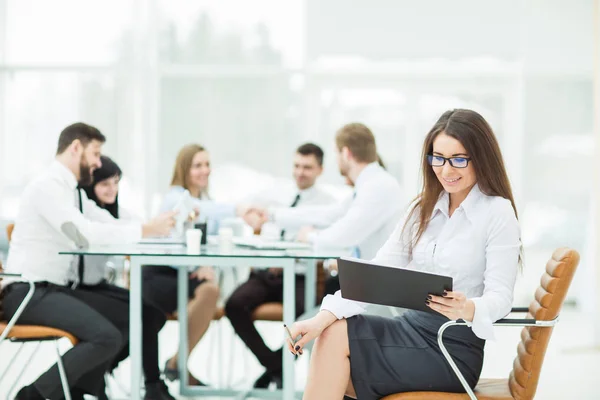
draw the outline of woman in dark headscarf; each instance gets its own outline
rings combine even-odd
[[[105,209],[116,219],[120,218],[119,212],[118,195],[119,184],[122,174],[120,167],[114,161],[108,157],[103,155],[101,159],[102,166],[93,172],[93,183],[89,186],[83,188],[88,198],[93,201],[101,208]]]

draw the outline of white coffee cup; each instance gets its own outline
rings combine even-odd
[[[186,232],[186,244],[188,253],[199,253],[201,244],[202,234],[202,229],[188,229]]]
[[[265,222],[261,228],[260,237],[266,240],[270,240],[275,241],[280,240],[281,236],[281,228],[279,227],[275,224],[271,222]]]
[[[229,227],[221,227],[218,232],[218,239],[221,250],[227,250],[231,249],[232,245],[232,242],[234,234],[233,229]]]

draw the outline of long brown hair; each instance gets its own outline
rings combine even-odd
[[[189,173],[192,166],[194,156],[198,153],[206,150],[203,146],[196,144],[190,144],[183,147],[179,152],[177,156],[171,182],[171,186],[180,186],[188,190],[190,189],[189,177]],[[202,190],[201,195],[207,196],[207,190]]]
[[[410,244],[410,252],[422,236],[427,227],[436,204],[439,199],[441,193],[444,189],[427,160],[427,156],[433,152],[433,143],[437,136],[443,133],[457,140],[463,145],[471,160],[476,176],[476,180],[481,192],[489,196],[499,196],[510,200],[516,216],[518,216],[510,184],[498,142],[491,128],[485,119],[475,111],[464,109],[456,109],[445,112],[434,125],[427,135],[423,144],[421,169],[422,173],[422,187],[421,192],[416,198],[406,220],[403,233],[410,229],[414,232],[416,227],[416,234],[407,236],[413,238]],[[419,215],[412,226],[408,226],[417,211]]]

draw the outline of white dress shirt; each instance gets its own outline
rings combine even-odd
[[[501,197],[484,195],[476,184],[450,218],[449,213],[449,196],[447,192],[443,192],[435,207],[430,221],[420,240],[415,246],[411,256],[408,250],[409,239],[414,233],[403,233],[405,218],[400,222],[391,236],[373,259],[374,263],[401,268],[409,268],[453,277],[453,290],[464,293],[466,297],[474,302],[475,310],[473,321],[469,324],[476,335],[484,340],[494,338],[493,323],[507,315],[511,309],[521,246],[519,225],[510,201]],[[328,295],[323,301],[321,309],[331,311],[338,319],[347,318],[365,312],[365,304],[342,298],[339,291],[334,295]],[[418,209],[413,215],[409,227],[418,217]]]
[[[317,185],[314,185],[309,188],[302,190],[297,189],[288,191],[290,192],[284,197],[280,195],[274,196],[269,200],[264,193],[261,197],[256,196],[250,204],[255,204],[265,206],[274,209],[282,208],[299,209],[316,206],[323,206],[332,205],[335,201],[335,197]],[[294,240],[299,230],[300,226],[288,227],[278,224],[277,221],[267,223],[274,225],[280,232],[285,229],[284,240]],[[296,196],[300,196],[294,207],[289,207],[294,203]]]
[[[83,214],[79,211],[78,202],[77,180],[73,172],[56,160],[46,171],[27,186],[22,195],[8,254],[6,272],[23,274],[24,277],[33,281],[46,281],[63,286],[78,279],[77,266],[77,257],[58,255],[60,251],[91,245],[99,245],[133,243],[140,240],[142,231],[140,223],[126,223],[115,220],[109,212],[100,208],[82,192],[82,202]],[[5,285],[12,281],[6,280]]]
[[[309,188],[302,190],[297,189],[289,191],[288,195],[284,197],[279,194],[273,195],[277,192],[271,191],[266,191],[259,195],[254,197],[250,203],[265,206],[286,206],[292,209],[300,209],[315,206],[323,206],[334,203],[336,198],[317,185],[314,185]],[[262,226],[261,235],[270,238],[271,232],[277,234],[278,239],[283,229],[284,231],[284,240],[292,241],[296,238],[299,227],[294,227],[287,229],[274,222],[267,222]],[[314,262],[307,260],[297,260],[295,264],[295,272],[298,274],[305,274],[308,264]],[[294,203],[297,196],[300,197],[293,208],[289,206]],[[268,193],[272,195],[270,199]]]
[[[309,240],[317,247],[358,248],[360,252],[360,257],[369,259],[373,257],[394,229],[396,222],[400,217],[402,210],[400,186],[395,178],[375,162],[368,165],[362,170],[355,182],[355,195],[337,203],[327,206],[318,206],[297,208],[285,208],[273,210],[273,218],[276,223],[286,229],[298,228],[309,225],[325,229],[309,234]]]
[[[83,284],[90,285],[94,285],[98,284],[109,277],[109,267],[113,268],[115,272],[122,271],[124,266],[125,256],[120,256],[85,255],[84,258],[84,267]],[[139,216],[119,205],[119,218],[114,220],[115,223],[128,224],[136,223],[141,224],[142,220]],[[86,195],[85,191],[82,191],[82,200],[84,201]]]

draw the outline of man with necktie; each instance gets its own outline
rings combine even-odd
[[[143,237],[167,236],[174,224],[174,212],[165,213],[146,223],[119,223],[105,210],[98,208],[77,186],[91,184],[93,171],[101,166],[100,156],[105,137],[98,129],[83,123],[76,123],[64,128],[59,137],[55,161],[23,190],[8,255],[6,272],[19,274],[35,284],[36,290],[31,300],[17,321],[21,324],[40,325],[65,330],[78,338],[79,342],[62,356],[65,373],[68,379],[70,395],[73,400],[83,400],[86,393],[105,400],[104,373],[125,356],[127,351],[129,318],[128,307],[128,292],[107,283],[91,286],[85,285],[83,257],[59,256],[60,251],[93,245],[135,243]],[[152,360],[157,373],[153,382],[146,369],[146,400],[172,400],[158,374],[157,334],[163,315],[157,312],[145,312],[144,318],[157,318],[156,328],[143,329],[146,361]],[[16,396],[16,400],[64,399],[58,368],[55,364],[29,385],[22,388]],[[27,294],[29,286],[18,278],[3,281],[5,317],[11,319]]]
[[[374,135],[368,127],[360,123],[351,123],[344,126],[337,131],[335,138],[338,165],[341,175],[345,177],[354,188],[353,194],[345,199],[331,205],[296,208],[272,208],[263,212],[264,220],[274,223],[285,229],[299,229],[296,240],[313,244],[320,247],[340,247],[352,249],[353,254],[365,259],[372,259],[393,230],[401,216],[403,206],[400,186],[397,180],[387,171],[380,164]]]
[[[403,202],[399,182],[384,167],[378,154],[374,135],[368,127],[360,123],[350,123],[340,128],[335,135],[338,165],[341,175],[345,177],[349,185],[354,187],[353,194],[335,204],[321,206],[272,208],[262,211],[263,222],[275,223],[285,229],[299,229],[296,240],[309,243],[322,248],[349,248],[348,255],[369,260],[373,258],[395,228],[402,214]],[[328,284],[327,290],[334,290],[337,279],[333,278]],[[379,311],[388,313],[387,309]]]
[[[283,301],[283,277],[281,268],[271,268],[266,270],[253,270],[248,280],[235,290],[226,303],[225,311],[235,331],[266,369],[265,373],[256,381],[254,387],[259,388],[267,388],[272,382],[281,388],[282,382],[282,350],[273,351],[267,346],[255,327],[252,318],[252,312],[261,305],[266,303]],[[295,183],[295,189],[286,200],[277,200],[283,190],[279,186],[276,191],[267,192],[252,199],[252,203],[270,207],[275,205],[298,209],[309,206],[331,204],[335,199],[316,184],[316,180],[323,172],[323,151],[318,145],[307,143],[298,148],[294,157],[293,176]],[[305,278],[304,274],[306,267],[301,261],[296,263],[296,315],[300,315],[304,310],[304,292]],[[282,240],[294,240],[298,229],[281,229],[277,236]]]

